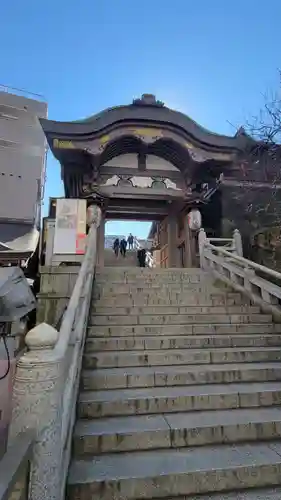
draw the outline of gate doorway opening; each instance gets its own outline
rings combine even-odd
[[[148,221],[130,220],[114,220],[105,220],[105,230],[103,250],[103,264],[107,267],[111,266],[122,267],[135,267],[141,264],[138,259],[138,251],[142,249],[146,249],[146,266],[151,267],[155,267],[155,264],[152,247],[152,241],[148,239],[148,236],[152,223]],[[115,246],[118,240],[119,245]]]

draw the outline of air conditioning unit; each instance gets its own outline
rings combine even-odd
[[[22,270],[18,267],[4,267],[0,269],[0,322],[5,323],[17,321],[27,315],[28,313],[36,308],[36,299],[32,292],[29,284]]]

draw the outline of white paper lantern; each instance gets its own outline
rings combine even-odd
[[[188,214],[188,225],[191,230],[199,230],[201,227],[202,223],[202,219],[200,211],[197,209],[192,209]]]
[[[87,210],[87,223],[89,226],[93,223],[94,223],[99,227],[101,220],[101,208],[96,205],[90,205]]]

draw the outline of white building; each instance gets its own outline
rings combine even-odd
[[[41,208],[44,191],[46,158],[46,144],[45,137],[39,122],[38,117],[47,117],[47,104],[40,96],[29,94],[13,89],[5,88],[0,86],[0,262],[9,257],[16,260],[19,256],[24,258],[32,253],[37,245],[39,234],[41,214]]]

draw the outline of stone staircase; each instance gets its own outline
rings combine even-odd
[[[106,267],[119,267],[123,268],[124,266],[127,267],[132,267],[136,268],[137,264],[137,254],[136,250],[127,250],[126,255],[124,258],[120,253],[116,258],[114,251],[111,249],[105,249],[104,252],[104,263]]]
[[[74,500],[175,498],[241,500],[280,500],[281,492],[281,422],[281,325],[272,323],[272,318],[247,302],[245,298],[224,288],[216,288],[210,276],[198,269],[164,270],[106,268],[96,274],[92,310],[86,342],[77,420],[73,440],[73,452],[68,481],[67,498]]]

